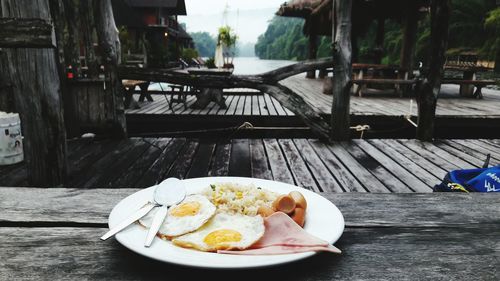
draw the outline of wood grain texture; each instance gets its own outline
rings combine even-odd
[[[66,136],[62,106],[61,92],[56,53],[53,49],[5,49],[8,64],[0,65],[4,70],[0,72],[8,72],[12,86],[15,108],[20,114],[24,139],[23,143],[29,184],[46,187],[61,185],[65,181],[67,169],[66,154]],[[39,18],[47,21],[51,18],[48,0],[24,1],[13,1],[3,0],[0,17],[13,18]]]
[[[498,217],[491,214],[497,212],[500,205],[500,194],[462,194],[452,193],[418,194],[414,193],[400,194],[343,193],[324,192],[320,194],[339,207],[345,217],[346,225],[350,227],[368,226],[373,227],[435,227],[448,226],[468,228],[480,224],[500,224]],[[93,224],[106,225],[109,213],[116,203],[140,189],[116,189],[110,188],[88,189],[71,189],[59,188],[49,189],[27,188],[16,188],[2,187],[0,191],[0,225],[19,223],[29,223],[33,224],[55,222],[71,224]]]
[[[49,19],[35,18],[8,18],[4,17],[0,19],[0,47],[5,48],[56,48],[56,41],[52,24]]]
[[[0,241],[4,249],[0,254],[3,265],[0,269],[0,278],[7,280],[76,280],[80,279],[103,280],[165,280],[165,275],[169,278],[193,280],[205,279],[214,280],[265,280],[271,276],[279,276],[287,280],[373,280],[377,279],[390,280],[439,280],[443,279],[458,280],[498,280],[499,274],[494,265],[500,257],[500,250],[497,246],[500,240],[491,229],[464,229],[442,228],[435,229],[395,228],[348,228],[336,245],[343,250],[343,255],[321,254],[296,263],[257,270],[245,270],[229,271],[198,269],[182,267],[155,261],[136,254],[119,245],[115,239],[103,242],[97,239],[105,229],[101,228],[21,228],[9,227],[0,229]],[[479,236],[483,239],[466,239]]]
[[[230,139],[138,138],[131,138],[124,140],[102,140],[82,139],[69,142],[68,169],[68,180],[67,187],[82,188],[106,187],[119,188],[151,186],[170,176],[187,178],[209,176],[243,176],[270,179],[298,185],[319,192],[325,191],[346,192],[430,192],[432,187],[440,182],[447,171],[457,169],[461,166],[465,168],[480,166],[484,161],[486,153],[497,148],[493,141],[455,140],[427,143],[411,140],[355,140],[351,142],[327,144],[315,139]],[[27,186],[26,165],[20,164],[15,166],[0,167],[0,186]],[[489,165],[496,165],[499,161],[493,156]],[[471,146],[464,149],[469,142]]]

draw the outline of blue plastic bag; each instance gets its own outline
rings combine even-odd
[[[448,172],[444,178],[441,184],[434,186],[433,190],[436,192],[500,192],[500,165],[495,167],[463,170],[456,170]]]

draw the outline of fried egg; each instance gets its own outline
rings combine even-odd
[[[184,199],[184,201],[179,204],[172,206],[168,211],[167,216],[160,228],[159,233],[161,237],[169,239],[173,237],[179,236],[196,230],[202,226],[211,218],[212,218],[216,211],[216,207],[204,196],[200,195],[190,195]],[[149,228],[156,212],[154,209],[153,211],[139,221],[144,227]]]
[[[186,248],[193,248],[202,251],[207,251],[214,252],[218,250],[244,250],[251,246],[263,236],[265,230],[263,218],[260,216],[249,216],[237,214],[230,214],[218,213],[208,222],[202,227],[196,231],[176,238],[172,240],[175,245]]]

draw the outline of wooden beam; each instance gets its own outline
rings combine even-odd
[[[333,57],[334,65],[333,69],[334,73],[332,80],[333,87],[333,99],[331,119],[331,138],[335,140],[348,140],[350,133],[350,93],[352,74],[352,60],[351,28],[352,26],[351,17],[352,1],[334,0],[333,11],[334,18],[332,30],[333,46]]]
[[[441,83],[444,74],[445,52],[447,48],[448,38],[448,30],[451,11],[451,0],[431,0],[431,36],[429,69],[425,76],[421,86],[417,93],[418,113],[418,126],[416,135],[418,139],[426,141],[431,141],[434,135],[435,119],[435,113],[438,95],[440,91]]]
[[[52,48],[56,47],[56,42],[51,21],[47,19],[31,18],[21,18],[5,17],[0,19],[0,47],[7,48]]]
[[[123,96],[124,98],[122,83],[118,73],[118,65],[120,60],[121,48],[118,31],[114,19],[111,0],[93,0],[94,15],[95,19],[98,38],[102,54],[102,58],[105,68],[105,74],[110,81],[109,85],[106,89],[107,93],[105,103],[106,113],[106,117],[112,126],[113,130],[112,134],[117,137],[126,137],[127,134]]]
[[[56,52],[51,49],[21,49],[5,49],[8,64],[0,64],[3,72],[8,72],[11,80],[16,111],[20,114],[24,138],[23,144],[29,184],[44,187],[56,186],[62,184],[66,176],[67,165],[66,160],[66,138],[62,108],[60,82],[56,60]],[[0,17],[19,18],[26,16],[44,18],[47,22],[50,15],[48,0],[1,0],[2,7]]]

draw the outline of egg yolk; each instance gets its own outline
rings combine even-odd
[[[229,242],[238,242],[242,239],[242,235],[238,232],[234,230],[226,229],[221,229],[212,232],[205,236],[204,241],[207,245],[214,247],[221,246]]]
[[[199,211],[201,207],[201,203],[194,201],[190,202],[187,202],[183,203],[178,206],[177,206],[171,210],[170,215],[174,216],[175,217],[179,217],[192,216],[196,215]]]

